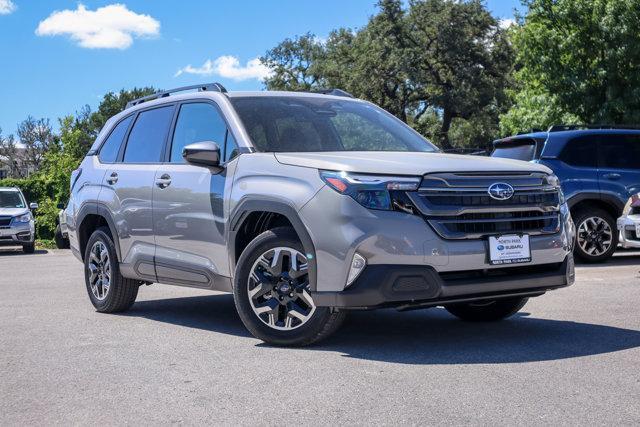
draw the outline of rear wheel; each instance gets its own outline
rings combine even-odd
[[[140,282],[122,277],[119,270],[119,265],[115,248],[109,229],[104,226],[94,231],[87,244],[84,259],[86,288],[91,301],[98,312],[111,313],[124,311],[130,308],[136,299]]]
[[[59,249],[69,249],[69,241],[63,235],[61,230],[61,226],[58,224],[56,227],[54,236],[56,247]]]
[[[610,258],[615,251],[618,243],[618,233],[616,227],[616,221],[609,213],[601,209],[594,208],[587,210],[580,210],[575,214],[574,221],[576,225],[576,234],[575,255],[585,262],[601,262]]]
[[[307,258],[298,237],[292,229],[283,227],[267,231],[256,237],[243,252],[238,261],[234,282],[234,299],[238,313],[246,328],[257,338],[271,344],[285,346],[302,346],[314,343],[330,335],[340,326],[345,316],[344,312],[335,312],[327,307],[316,307],[310,294]]]
[[[526,303],[529,298],[510,298],[503,299],[465,303],[447,305],[445,308],[448,312],[461,319],[467,321],[477,322],[488,321],[498,321],[510,317],[519,311]]]

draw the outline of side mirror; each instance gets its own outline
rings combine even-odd
[[[57,209],[65,209],[65,204],[63,203],[58,203],[57,205]]]
[[[32,202],[29,206],[30,210],[34,210],[39,208],[39,207],[38,203]]]
[[[214,167],[218,167],[220,164],[220,147],[215,142],[209,141],[203,141],[184,146],[182,154],[183,158],[189,163],[199,165]]]

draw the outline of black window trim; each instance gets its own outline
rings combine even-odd
[[[229,133],[231,133],[237,144],[238,140],[231,128],[227,119],[223,111],[220,107],[218,103],[211,99],[207,98],[190,98],[176,102],[176,107],[169,131],[169,137],[166,142],[163,153],[161,164],[186,164],[184,163],[174,163],[170,161],[172,145],[177,121],[181,107],[185,104],[204,103],[212,105],[217,110],[225,125],[226,129],[224,140],[222,143],[221,152],[221,160],[225,158],[227,142]],[[230,162],[221,162],[220,166],[223,167]],[[243,152],[238,145],[239,150],[239,154],[236,158]]]
[[[119,154],[122,147],[126,142],[130,130],[132,126],[135,121],[135,113],[127,115],[121,119],[110,129],[108,134],[101,142],[98,148],[95,150],[94,155],[96,155],[100,164],[114,164],[118,163]],[[125,120],[132,118],[132,119],[127,128],[120,143],[120,147],[116,156],[116,160],[113,162],[104,162],[100,157],[101,152],[106,142],[111,136],[117,127]]]
[[[163,163],[163,158],[167,143],[168,138],[170,134],[172,124],[175,119],[176,109],[177,102],[168,102],[166,103],[158,104],[142,109],[135,111],[135,116],[127,131],[124,142],[121,146],[117,159],[117,163],[131,165],[158,165]],[[174,108],[171,121],[170,122],[170,126],[163,142],[163,146],[160,151],[161,155],[161,158],[159,162],[124,162],[124,156],[130,135],[131,132],[141,113],[160,108],[168,107],[171,106]]]

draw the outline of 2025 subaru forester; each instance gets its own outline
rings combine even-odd
[[[574,283],[574,266],[570,248],[574,239],[572,224],[557,178],[544,166],[517,161],[444,154],[408,126],[376,106],[336,89],[318,93],[268,92],[230,93],[216,83],[161,92],[135,101],[107,122],[82,164],[72,175],[70,201],[65,211],[71,248],[84,265],[88,295],[98,312],[119,312],[133,306],[140,284],[161,283],[232,292],[240,319],[255,337],[276,345],[308,345],[336,331],[349,309],[392,307],[408,309],[442,306],[455,315],[468,321],[500,320],[516,313],[530,297]]]

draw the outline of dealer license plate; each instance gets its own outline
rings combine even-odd
[[[489,260],[491,265],[526,263],[531,261],[531,255],[528,235],[504,235],[500,236],[489,236]]]

